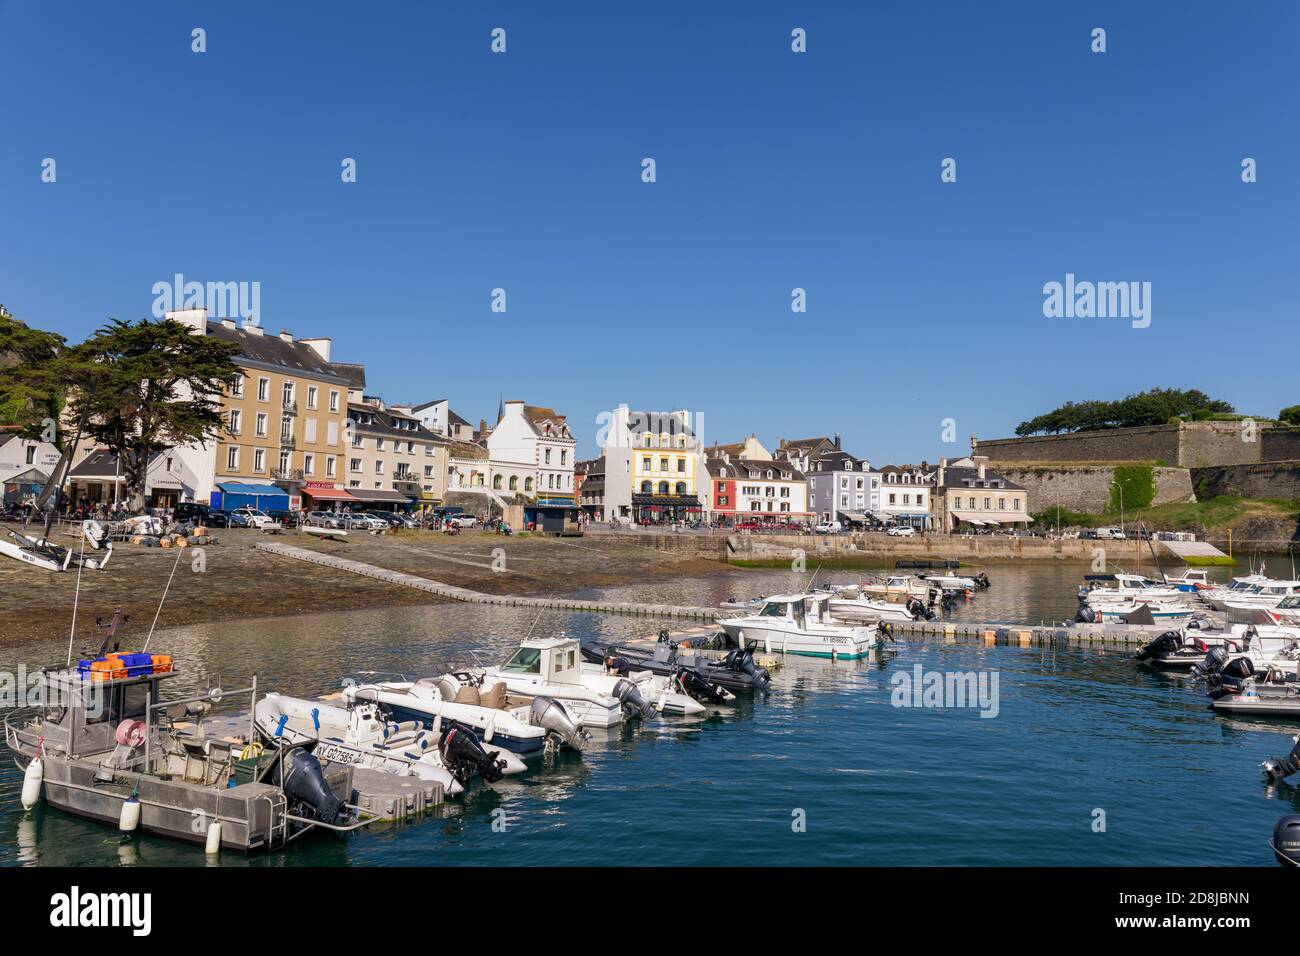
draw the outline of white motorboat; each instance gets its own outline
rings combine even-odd
[[[305,533],[323,538],[338,539],[342,539],[348,536],[347,530],[342,528],[327,527],[322,525],[307,524],[303,524],[300,529]]]
[[[1154,600],[1178,601],[1184,592],[1175,586],[1160,584],[1140,575],[1122,573],[1086,575],[1079,593],[1079,598],[1094,606],[1104,603],[1121,603],[1136,599],[1144,602]]]
[[[416,721],[423,727],[439,731],[444,721],[455,721],[470,727],[484,744],[506,750],[520,757],[531,757],[561,744],[581,750],[586,740],[576,716],[566,704],[542,697],[522,703],[510,701],[506,683],[465,672],[409,680],[385,681],[344,687],[344,698],[350,702],[366,702],[378,705],[384,715],[397,722]]]
[[[932,619],[935,615],[917,598],[911,597],[904,603],[894,602],[873,598],[860,594],[855,597],[835,593],[830,600],[830,613],[835,620],[849,623],[864,624],[874,624],[880,621],[901,622],[912,621],[919,618]]]
[[[892,602],[905,603],[909,598],[914,597],[924,602],[928,600],[935,586],[909,575],[890,575],[879,581],[865,581],[859,584],[857,588],[859,593],[868,597],[881,599]]]
[[[717,622],[740,647],[752,646],[763,651],[817,657],[854,659],[864,656],[879,643],[875,628],[836,623],[830,610],[831,595],[819,592],[769,596],[757,614],[722,620]]]
[[[462,793],[463,783],[447,767],[440,752],[439,735],[426,730],[415,721],[395,724],[382,719],[375,704],[369,703],[342,708],[319,701],[268,693],[254,706],[254,722],[261,736],[272,745],[318,741],[313,753],[319,760],[371,769],[400,776],[410,776],[440,784],[447,795]],[[498,768],[505,773],[522,771],[525,767],[517,757]]]
[[[1184,592],[1194,592],[1210,588],[1212,584],[1207,570],[1199,568],[1185,568],[1179,575],[1163,575],[1165,584]]]
[[[1291,580],[1289,581],[1271,581],[1255,585],[1245,590],[1239,590],[1230,597],[1224,596],[1223,603],[1225,611],[1239,611],[1254,608],[1275,608],[1287,597],[1300,597],[1300,581]]]
[[[607,672],[599,664],[584,664],[578,640],[570,638],[524,639],[519,649],[504,665],[484,670],[485,677],[503,682],[512,694],[549,697],[563,702],[582,726],[605,727],[617,725],[627,716],[649,718],[657,714],[675,716],[703,714],[705,706],[677,687],[672,677],[656,675],[648,671],[632,671],[625,677]]]
[[[1226,601],[1238,597],[1247,592],[1256,585],[1268,583],[1272,580],[1262,573],[1253,573],[1249,575],[1234,577],[1226,586],[1202,590],[1199,594],[1200,598],[1216,610],[1222,611],[1226,610]]]
[[[944,591],[958,591],[973,592],[977,587],[977,581],[973,578],[959,575],[940,573],[922,572],[917,575],[921,580]]]
[[[1178,623],[1186,621],[1196,614],[1195,610],[1178,602],[1142,599],[1130,599],[1111,602],[1089,602],[1087,608],[1092,612],[1095,623],[1120,622],[1135,623],[1134,617],[1139,619],[1149,612],[1152,621],[1147,623]]]

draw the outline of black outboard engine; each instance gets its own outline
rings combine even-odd
[[[1081,603],[1076,613],[1074,620],[1077,623],[1084,623],[1089,624],[1096,623],[1097,617],[1096,610],[1086,603]]]
[[[677,681],[683,692],[699,702],[704,703],[723,704],[726,699],[724,689],[708,680],[696,670],[684,667],[678,669],[676,673]]]
[[[1183,645],[1183,635],[1174,629],[1163,633],[1140,649],[1136,655],[1136,659],[1140,661],[1149,659],[1162,660],[1177,652]]]
[[[905,607],[915,618],[922,618],[926,620],[933,620],[935,615],[932,609],[926,607],[917,597],[910,597],[907,601]]]
[[[1280,865],[1292,867],[1300,866],[1300,814],[1288,814],[1277,821],[1274,828],[1271,844],[1276,858]]]
[[[1265,781],[1272,783],[1279,782],[1295,774],[1300,771],[1300,741],[1298,741],[1289,754],[1283,757],[1269,758],[1260,765]]]
[[[502,778],[506,761],[497,759],[499,751],[487,752],[469,727],[457,721],[449,721],[444,724],[440,748],[440,753],[445,765],[459,783],[464,785],[476,774],[488,783],[495,783]]]
[[[1245,682],[1254,678],[1255,669],[1249,658],[1239,657],[1233,659],[1224,665],[1218,676],[1218,688],[1211,691],[1211,696],[1216,699],[1220,697],[1243,692]]]
[[[752,650],[746,649],[734,649],[727,654],[722,663],[726,669],[736,672],[743,673],[749,676],[755,689],[767,689],[770,684],[770,673],[764,668],[758,667],[753,658]]]
[[[637,687],[631,680],[621,679],[615,685],[611,694],[622,703],[625,718],[641,717],[643,719],[652,719],[658,715],[653,705],[643,699]]]
[[[979,572],[974,579],[977,588],[986,589],[990,587],[990,582],[985,572]]]
[[[283,776],[282,789],[292,805],[292,812],[296,815],[332,825],[341,826],[349,822],[350,813],[343,801],[334,795],[325,779],[320,762],[313,754],[302,748],[294,748],[283,755]],[[278,779],[280,770],[273,779]]]

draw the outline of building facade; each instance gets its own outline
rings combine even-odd
[[[986,456],[970,456],[952,461],[942,458],[937,473],[933,499],[933,520],[935,528],[948,533],[957,532],[1023,529],[1031,520],[1028,511],[1027,493],[1024,488],[989,470]]]
[[[613,410],[601,441],[605,462],[605,502],[603,520],[625,523],[654,524],[703,518],[702,488],[707,479],[702,446],[694,431],[692,414],[686,410],[658,413],[632,412],[625,403]]]
[[[347,449],[346,490],[352,498],[364,502],[367,507],[404,510],[420,507],[435,507],[442,503],[445,492],[449,441],[431,431],[405,406],[387,406],[378,398],[368,397],[361,402],[349,403],[347,415]]]
[[[500,418],[484,442],[488,450],[493,490],[527,494],[557,506],[576,506],[574,478],[576,443],[565,417],[549,407],[527,405],[522,401],[508,401],[503,404]]]
[[[935,485],[935,471],[926,461],[920,464],[888,465],[880,468],[880,505],[876,513],[885,523],[912,527],[919,531],[927,530],[932,523],[931,508]]]

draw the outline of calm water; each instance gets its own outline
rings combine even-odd
[[[1288,787],[1271,792],[1258,779],[1258,763],[1290,747],[1287,723],[1226,721],[1207,711],[1204,698],[1118,654],[1079,649],[903,644],[883,659],[850,663],[791,659],[776,674],[770,694],[714,717],[617,730],[579,757],[566,754],[494,789],[474,787],[439,817],[401,826],[381,824],[344,839],[311,839],[271,856],[222,855],[218,865],[393,864],[815,864],[1272,865],[1267,839],[1278,815],[1300,811],[1300,796]],[[440,662],[501,660],[527,631],[608,638],[642,636],[655,628],[644,620],[456,605],[369,611],[186,628],[156,634],[152,648],[173,653],[187,670],[172,681],[172,691],[242,685],[254,671],[264,686],[302,695],[333,691],[341,674],[359,670],[429,671]],[[0,864],[205,865],[202,850],[151,837],[128,837],[41,806],[27,815],[18,807],[19,774],[9,761],[0,772]],[[981,620],[1056,621],[1070,616],[1082,567],[998,567],[990,571],[994,586],[951,616]],[[1000,715],[983,720],[975,710],[894,708],[890,676],[918,665],[940,671],[997,671]],[[795,576],[781,572],[737,571],[716,576],[593,592],[605,597],[699,604],[792,586]],[[63,659],[65,645],[54,644],[24,653],[28,665]],[[1095,807],[1106,811],[1107,833],[1090,830]],[[493,830],[497,809],[505,810],[506,831]],[[806,818],[806,832],[791,829],[797,810]],[[853,573],[836,573],[817,580],[853,581]]]

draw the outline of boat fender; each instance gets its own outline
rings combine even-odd
[[[25,771],[21,795],[21,802],[24,810],[30,810],[40,799],[43,780],[43,762],[38,753],[31,761]]]
[[[289,719],[288,714],[282,714],[277,723],[274,736],[278,738],[282,736],[286,725]]]
[[[205,855],[215,855],[219,852],[221,844],[222,828],[220,821],[213,821],[207,829],[205,847]]]
[[[124,832],[133,832],[138,828],[141,815],[141,806],[137,793],[133,790],[131,795],[122,803],[119,819],[119,831]]]

